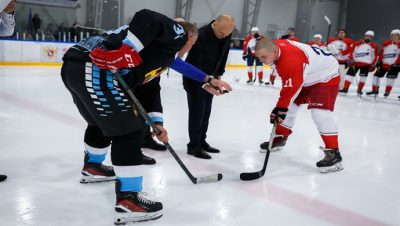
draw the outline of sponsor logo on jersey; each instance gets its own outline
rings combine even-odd
[[[389,54],[385,54],[384,53],[383,58],[395,58],[396,57],[396,53],[391,53]]]
[[[163,72],[167,69],[165,68],[160,67],[158,68],[153,70],[149,72],[145,75],[145,78],[143,84],[150,82],[151,80],[155,78],[160,76],[162,72]]]
[[[185,31],[183,27],[182,26],[178,24],[174,24],[173,28],[177,36],[173,39],[177,39],[183,37],[185,35]]]
[[[357,58],[364,57],[370,55],[370,53],[368,52],[364,53],[356,53],[353,55]]]

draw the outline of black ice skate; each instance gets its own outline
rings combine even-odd
[[[384,95],[384,97],[388,97],[390,94],[390,92],[385,92]]]
[[[272,146],[270,150],[271,151],[280,151],[285,145],[288,138],[287,136],[281,136],[277,135],[273,140]],[[269,146],[269,141],[262,143],[260,146],[261,149],[260,150],[261,153],[265,153],[268,150]]]
[[[262,80],[259,80],[259,84],[261,87],[264,83]]]
[[[360,90],[357,90],[357,94],[358,96],[362,96],[363,94],[364,93]]]
[[[163,214],[162,211],[163,207],[161,202],[157,202],[150,200],[145,197],[144,193],[140,192],[120,192],[120,183],[117,179],[116,186],[116,203],[115,210],[116,214],[114,224],[117,225],[123,225],[127,223],[132,223],[153,220],[160,218]]]
[[[85,151],[84,165],[83,168],[81,172],[82,176],[80,180],[80,183],[93,183],[110,181],[114,181],[116,177],[112,166],[107,166],[100,163],[94,163],[88,162],[88,155]]]
[[[342,163],[342,158],[338,149],[328,149],[321,147],[319,148],[324,151],[325,155],[324,159],[323,159],[316,163],[316,165],[320,170],[321,173],[327,173],[332,172],[339,171],[343,169]]]
[[[251,79],[247,80],[246,83],[250,85],[253,84],[253,80]]]
[[[377,91],[370,91],[365,93],[367,94],[365,95],[377,95],[380,93]]]
[[[340,93],[347,94],[348,93],[348,89],[342,88],[344,89],[339,90]]]

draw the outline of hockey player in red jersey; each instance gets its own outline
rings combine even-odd
[[[358,82],[357,95],[363,95],[362,90],[364,86],[366,80],[369,73],[375,71],[376,67],[376,63],[378,58],[378,48],[377,44],[372,41],[374,36],[374,31],[367,31],[365,34],[364,39],[356,42],[347,50],[344,52],[348,52],[350,55],[349,59],[350,61],[350,66],[348,71],[347,71],[345,83],[343,88],[339,91],[343,93],[347,93],[350,86],[352,82],[358,71],[360,71],[359,76],[360,74],[360,81]]]
[[[259,30],[256,26],[251,29],[251,34],[246,36],[243,45],[243,54],[242,56],[243,60],[247,61],[248,77],[248,79],[247,84],[251,84],[253,83],[253,69],[254,61],[256,64],[256,73],[254,76],[258,76],[260,86],[261,85],[263,84],[263,65],[255,55],[254,53],[254,49],[257,41],[263,38],[264,38],[264,36],[259,34]]]
[[[307,43],[308,45],[318,47],[324,50],[326,50],[326,46],[322,41],[322,35],[320,34],[316,34],[313,36],[313,40],[311,42]]]
[[[271,151],[279,150],[285,145],[289,135],[293,132],[291,129],[294,125],[297,114],[302,104],[308,104],[313,120],[317,126],[325,146],[321,149],[325,152],[325,157],[315,165],[323,172],[331,172],[344,169],[341,164],[342,158],[339,151],[337,126],[333,119],[333,112],[338,90],[339,81],[338,63],[331,53],[325,51],[320,48],[289,40],[273,40],[263,39],[258,42],[256,46],[256,55],[263,63],[268,64],[275,63],[278,74],[282,80],[283,86],[281,90],[279,100],[270,115],[270,123],[277,123],[275,134],[278,135],[272,140]],[[261,149],[267,149],[269,145],[269,141],[261,144]]]
[[[349,55],[350,54],[344,54],[343,51],[345,51],[350,48],[350,47],[353,42],[350,38],[346,38],[346,30],[344,29],[340,29],[337,33],[337,37],[331,38],[327,41],[327,48],[335,57],[338,61],[339,62],[340,82],[340,86],[339,84],[340,89],[342,89],[344,84],[345,78],[345,70],[348,66],[346,65]]]
[[[373,94],[378,96],[380,83],[380,79],[387,73],[387,78],[386,87],[384,95],[385,97],[389,96],[396,78],[397,78],[400,71],[400,29],[396,29],[391,32],[390,39],[383,42],[382,46],[380,50],[378,59],[377,70],[374,75],[373,80],[372,91],[365,93],[369,95]]]
[[[295,28],[291,27],[289,27],[287,32],[288,33],[280,37],[280,39],[286,39],[299,42],[301,41],[295,36]]]

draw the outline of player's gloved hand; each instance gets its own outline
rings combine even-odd
[[[261,37],[258,33],[254,34],[253,37],[257,40],[255,41],[259,41],[261,38]]]
[[[369,68],[369,72],[374,72],[376,70],[376,66],[375,65],[371,65]]]
[[[164,143],[169,141],[168,134],[167,130],[162,126],[164,125],[156,124],[156,126],[160,132],[161,133],[155,134],[158,140]]]
[[[249,55],[248,53],[243,53],[242,55],[242,59],[245,61],[248,59]]]
[[[141,64],[142,60],[140,56],[133,48],[128,45],[122,44],[121,48],[116,50],[112,50],[108,51],[99,48],[93,49],[89,55],[95,65],[101,69],[105,69],[114,70],[122,68],[132,68],[137,66]]]
[[[274,124],[276,120],[277,123],[282,123],[284,119],[285,119],[287,114],[288,108],[281,108],[275,107],[272,111],[270,115],[270,123],[273,124]]]

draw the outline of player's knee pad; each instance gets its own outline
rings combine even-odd
[[[88,145],[92,147],[99,148],[104,148],[109,146],[111,142],[110,138],[104,136],[103,132],[101,130],[98,126],[92,126],[88,125],[85,132],[84,138],[84,142]]]
[[[337,127],[335,121],[334,122],[332,111],[328,110],[320,109],[311,109],[312,118],[316,125],[318,129],[321,134],[332,134],[337,133]]]
[[[125,135],[112,137],[111,154],[111,160],[113,165],[123,166],[138,165],[142,164],[142,160],[143,156],[141,151],[141,147],[144,135],[144,129],[139,131],[135,132]]]

